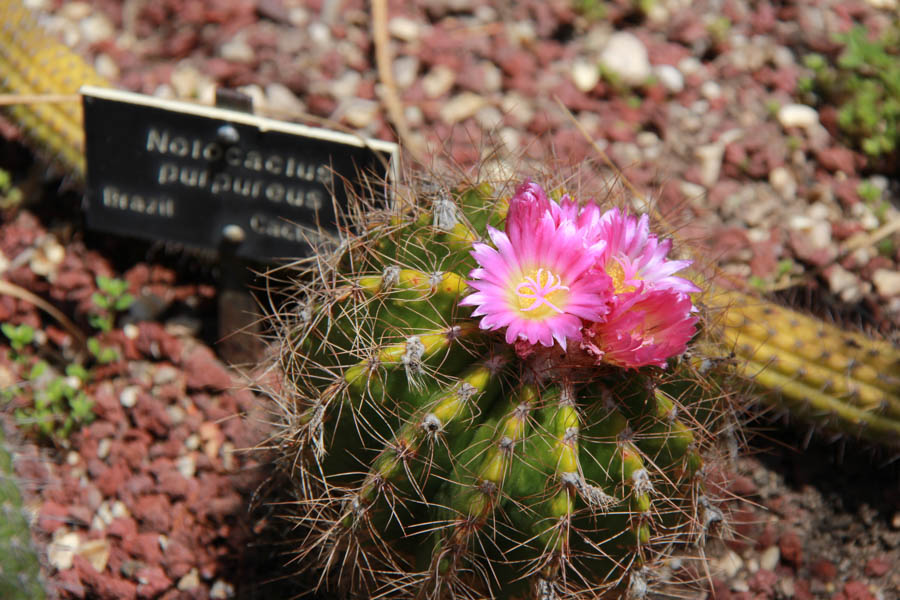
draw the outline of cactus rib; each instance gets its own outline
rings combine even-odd
[[[0,92],[21,95],[75,95],[82,85],[107,86],[111,85],[77,54],[60,42],[40,25],[32,12],[17,0],[1,0],[0,6]],[[61,162],[67,174],[83,180],[85,169],[81,106],[78,102],[12,104],[8,109],[10,115],[36,147],[53,159]]]
[[[787,408],[792,415],[833,430],[894,447],[900,446],[900,351],[889,344],[847,331],[801,313],[736,292],[718,290],[707,295],[707,301],[722,310],[721,343],[736,354],[736,372],[753,381],[760,390],[762,399],[777,408]]]

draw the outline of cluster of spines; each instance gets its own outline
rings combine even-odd
[[[503,341],[479,329],[457,301],[465,291],[464,276],[471,268],[470,241],[483,238],[487,223],[500,224],[506,205],[492,198],[489,185],[451,196],[440,195],[417,213],[388,215],[349,245],[329,270],[320,260],[285,338],[283,365],[293,397],[281,402],[288,407],[284,439],[296,484],[296,520],[307,533],[300,550],[303,562],[316,559],[326,581],[362,594],[379,592],[409,596],[456,597],[590,594],[622,586],[661,549],[702,537],[699,501],[702,495],[701,453],[719,416],[692,412],[705,404],[686,397],[678,375],[664,380],[615,369],[528,368]]]
[[[29,9],[19,0],[0,0],[0,92],[25,96],[75,96],[82,85],[109,86],[108,82],[103,78],[79,55],[67,47],[42,27]],[[7,107],[10,115],[34,144],[49,157],[62,163],[66,173],[83,180],[85,167],[81,103],[73,98],[48,101],[31,99]]]
[[[45,597],[41,579],[40,562],[32,544],[28,519],[13,467],[12,455],[8,449],[2,423],[0,423],[0,597],[11,600],[39,600]]]
[[[721,333],[724,350],[734,353],[737,372],[755,383],[763,400],[795,418],[821,426],[830,431],[846,434],[891,447],[900,447],[900,351],[888,343],[875,340],[858,333],[853,333],[796,311],[736,292],[716,290],[707,295],[707,303],[721,310]]]

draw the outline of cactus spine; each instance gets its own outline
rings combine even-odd
[[[352,596],[546,598],[591,597],[602,592],[644,589],[644,570],[669,549],[701,539],[712,520],[698,516],[716,511],[703,491],[703,456],[726,415],[716,394],[698,394],[705,386],[692,384],[687,363],[667,374],[659,369],[632,370],[562,362],[559,347],[521,356],[494,334],[482,330],[460,299],[467,293],[465,278],[475,264],[469,252],[473,240],[485,238],[487,225],[502,223],[506,206],[484,185],[458,193],[417,199],[399,210],[369,212],[358,225],[365,230],[329,257],[319,257],[302,276],[295,309],[281,317],[286,392],[279,403],[285,411],[281,444],[294,487],[293,516],[303,532],[297,564],[321,570],[323,583]]]
[[[13,467],[12,457],[8,449],[2,425],[0,423],[0,597],[11,600],[39,600],[45,597],[40,577],[40,563],[32,546],[28,520],[23,505]]]

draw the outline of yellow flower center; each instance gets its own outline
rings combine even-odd
[[[514,291],[514,302],[523,317],[535,320],[541,320],[564,311],[559,307],[565,304],[569,287],[562,284],[561,278],[551,271],[544,269],[536,269],[524,275]]]
[[[623,267],[617,259],[610,259],[605,268],[607,274],[611,277],[613,284],[615,293],[619,294],[631,292],[636,290],[636,287],[632,285],[625,285],[625,272]]]

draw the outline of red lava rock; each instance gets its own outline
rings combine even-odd
[[[195,553],[183,542],[180,539],[174,538],[169,540],[164,557],[167,573],[173,580],[177,580],[190,571],[196,563]]]
[[[137,594],[139,598],[146,599],[154,598],[172,586],[172,581],[168,578],[163,570],[159,566],[154,565],[143,567],[137,570],[135,576],[139,583],[137,587]]]
[[[187,386],[191,389],[199,389],[210,388],[220,390],[226,390],[233,386],[231,376],[225,367],[215,356],[209,348],[199,345],[191,349],[183,360],[182,365],[185,372]]]
[[[125,481],[130,477],[131,473],[127,466],[118,462],[106,469],[97,476],[94,483],[104,496],[109,497],[115,497]]]
[[[875,596],[869,591],[865,583],[853,580],[855,581],[849,581],[845,584],[841,593],[834,596],[833,600],[875,600]]]
[[[74,569],[57,572],[54,576],[54,587],[61,591],[65,592],[65,597],[78,598],[85,598],[86,592],[84,585],[82,583],[77,571]]]
[[[774,523],[766,523],[757,537],[755,547],[760,550],[770,547],[776,543],[777,537]]]
[[[208,500],[207,514],[211,517],[215,518],[219,520],[223,520],[230,515],[243,515],[245,503],[243,497],[236,493],[230,493],[226,495]]]
[[[821,247],[812,245],[809,234],[801,230],[792,230],[789,235],[790,245],[797,257],[816,266],[824,266],[829,264],[834,261],[837,256],[838,250],[834,244],[830,244]]]
[[[790,531],[783,534],[778,542],[782,559],[787,562],[791,562],[794,566],[798,566],[802,563],[803,553],[802,543],[796,533]]]
[[[794,600],[813,600],[814,598],[810,590],[810,585],[809,581],[799,579],[794,581]]]
[[[96,590],[99,586],[99,581],[102,575],[96,571],[87,559],[80,555],[75,555],[73,562],[73,567],[71,570],[75,572],[83,585],[91,589]]]
[[[137,585],[130,581],[116,577],[101,575],[97,579],[94,590],[98,597],[103,600],[133,600],[137,598]]]
[[[150,493],[156,489],[156,484],[153,478],[149,475],[145,473],[137,473],[128,478],[122,488],[120,495],[121,499],[131,501],[145,494]]]
[[[710,588],[710,600],[731,600],[733,596],[728,582],[718,579],[713,579]]]
[[[833,181],[831,184],[832,190],[837,198],[845,208],[850,208],[861,201],[857,190],[859,186],[860,180],[852,177],[841,181]]]
[[[111,431],[102,435],[97,435],[98,439],[104,437],[111,435],[115,430],[114,423],[127,423],[127,418],[117,395],[113,387],[105,384],[96,387],[93,395],[94,403],[93,410],[101,420],[97,425],[107,422],[105,429],[111,429]],[[98,377],[96,368],[94,371],[94,377]]]
[[[40,509],[38,520],[38,530],[51,534],[58,529],[66,525],[69,512],[66,506],[50,500],[43,503]]]
[[[159,542],[159,534],[146,532],[122,539],[123,549],[130,555],[136,559],[148,564],[157,564],[161,562],[162,558],[162,551]]]
[[[823,559],[821,559],[814,562],[810,567],[810,572],[817,578],[826,582],[834,580],[837,575],[837,569],[833,562]]]
[[[165,408],[164,404],[158,398],[142,392],[138,397],[137,403],[131,412],[132,419],[139,430],[148,431],[153,433],[162,438],[170,428],[172,424],[171,418]],[[146,456],[146,446],[141,448],[142,452],[142,456]]]
[[[171,528],[171,505],[165,495],[159,494],[151,494],[142,496],[138,499],[135,505],[131,507],[133,515],[145,526],[155,531],[162,533],[168,533]]]
[[[868,561],[865,567],[865,574],[870,577],[876,578],[884,576],[890,569],[890,559],[886,556],[880,556],[872,558]]]
[[[112,520],[106,528],[106,533],[111,536],[119,537],[123,540],[133,539],[137,536],[138,528],[136,521],[130,517],[119,517]]]
[[[770,240],[752,244],[753,254],[750,264],[752,274],[765,279],[773,275],[776,271],[778,263],[778,255],[775,244]]]
[[[161,324],[154,322],[142,322],[137,325],[139,334],[135,340],[135,344],[138,350],[147,357],[156,358],[167,358],[175,362],[181,357],[183,350],[183,345],[181,341],[167,332]]]
[[[772,597],[775,589],[775,585],[779,577],[772,571],[764,569],[760,569],[747,580],[751,590],[759,594],[763,594],[767,597]]]
[[[158,491],[167,494],[171,499],[185,498],[196,485],[191,485],[194,481],[187,479],[176,470],[167,470],[157,475],[158,485]]]
[[[855,158],[853,152],[846,148],[840,147],[831,147],[816,152],[816,158],[821,165],[826,169],[833,172],[841,171],[849,175],[855,173]]]

